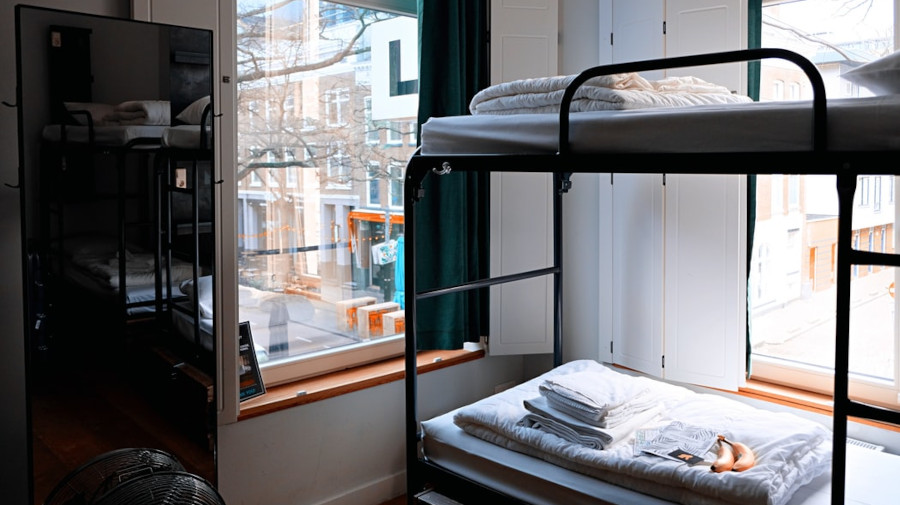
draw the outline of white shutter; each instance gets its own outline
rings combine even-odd
[[[658,174],[615,174],[612,188],[613,208],[613,237],[610,246],[613,250],[613,362],[656,376],[662,375],[663,309],[663,218],[664,208],[662,176]]]
[[[552,266],[552,196],[550,191],[552,176],[548,174],[495,174],[491,174],[491,275],[496,276]],[[491,82],[496,83],[525,78],[558,75],[558,0],[493,0],[491,4]],[[544,277],[492,287],[490,298],[491,307],[489,353],[494,354],[553,353],[552,330],[553,326],[552,277]]]
[[[665,265],[665,377],[672,380],[732,390],[736,390],[742,379],[746,305],[746,254],[744,245],[746,202],[746,177],[737,175],[669,175],[666,182]]]
[[[667,57],[735,50],[746,48],[747,32],[747,20],[744,3],[740,0],[666,0],[666,11],[667,33],[665,39],[665,52]],[[724,65],[697,67],[686,67],[667,71],[667,75],[678,76],[692,75],[723,86],[740,93],[746,92],[746,65],[738,63]]]
[[[613,3],[612,14],[613,43],[612,48],[612,63],[618,63],[661,58],[665,56],[665,46],[663,30],[664,14],[664,0],[618,0]],[[641,75],[649,79],[660,79],[666,74],[664,70],[642,72]]]
[[[599,0],[598,33],[598,45],[599,53],[597,65],[604,65],[613,63],[612,32],[613,32],[613,0]]]

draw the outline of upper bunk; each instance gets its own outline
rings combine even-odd
[[[849,157],[855,164],[864,163],[869,174],[893,173],[889,164],[877,162],[883,154],[899,147],[895,132],[900,123],[900,95],[890,94],[859,98],[826,100],[824,83],[815,66],[795,53],[780,49],[754,49],[739,51],[610,65],[588,69],[554,89],[561,102],[555,109],[532,113],[523,108],[513,112],[432,118],[422,125],[420,150],[410,163],[411,179],[420,178],[418,165],[445,164],[454,170],[482,170],[520,172],[545,172],[548,162],[561,172],[742,174],[769,173],[838,174]],[[812,100],[781,102],[727,101],[686,106],[658,106],[636,102],[602,103],[590,110],[568,113],[588,92],[580,92],[593,78],[661,68],[671,68],[760,59],[782,59],[795,64],[805,72],[815,95]],[[810,156],[829,152],[816,163],[809,163]]]

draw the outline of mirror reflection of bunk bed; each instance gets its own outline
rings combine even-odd
[[[899,425],[900,412],[853,401],[848,396],[848,357],[851,265],[858,264],[900,265],[900,255],[865,252],[852,249],[853,200],[858,174],[897,174],[887,161],[896,151],[898,95],[826,101],[824,86],[815,66],[793,52],[761,49],[596,67],[580,74],[564,89],[558,113],[431,118],[422,128],[422,148],[406,166],[405,213],[408,234],[406,288],[407,330],[406,377],[407,503],[439,503],[448,497],[461,503],[536,504],[740,503],[795,504],[891,503],[899,492],[892,476],[900,469],[900,457],[847,444],[848,415]],[[833,424],[830,431],[823,424],[794,414],[751,406],[734,400],[619,371],[593,360],[563,361],[562,272],[573,272],[562,264],[562,200],[581,173],[653,173],[663,166],[668,174],[734,174],[779,173],[801,168],[806,173],[836,175],[840,210],[837,263],[837,309]],[[416,364],[418,300],[540,277],[549,277],[553,284],[553,369],[525,383],[429,419],[419,419]],[[417,202],[428,197],[426,180],[470,171],[549,173],[553,174],[553,263],[547,267],[416,292],[415,228]],[[792,62],[807,74],[816,95],[812,102],[732,104],[651,110],[569,113],[577,91],[589,78],[649,70],[762,59],[777,58]],[[707,464],[695,464],[646,454],[634,448],[637,429],[666,429],[674,420],[709,427],[756,447],[756,466],[744,472],[715,473]],[[637,424],[621,433],[553,412],[537,400],[560,399],[559,390],[620,393],[640,382],[641,391],[651,391],[656,401],[645,408],[662,410],[655,423],[629,415]],[[613,403],[576,402],[572,393],[558,401],[585,416],[612,409]],[[715,460],[713,445],[697,459]],[[653,143],[646,141],[648,132],[655,132]]]
[[[212,35],[211,31],[28,6],[16,6],[16,16],[21,179],[23,184],[22,242],[27,246],[28,321],[26,333],[32,406],[51,401],[56,390],[80,383],[76,394],[91,397],[112,386],[94,381],[119,382],[133,392],[133,407],[152,408],[176,435],[197,441],[196,448],[182,443],[165,448],[204,465],[193,470],[214,482],[214,364],[213,327],[206,328],[207,339],[197,339],[201,308],[190,303],[186,288],[213,272],[213,192]],[[183,324],[172,323],[175,305],[182,306]],[[47,426],[45,419],[34,419],[32,425]]]

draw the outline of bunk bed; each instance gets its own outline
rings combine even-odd
[[[45,126],[42,133],[40,194],[42,243],[52,261],[48,262],[66,297],[73,300],[86,300],[80,293],[89,297],[91,307],[98,310],[111,309],[107,315],[126,323],[152,318],[156,302],[156,272],[159,267],[154,251],[154,211],[156,207],[153,165],[160,148],[165,124],[105,124],[91,112],[89,104],[71,104],[70,118],[83,118],[73,122],[60,121]],[[169,271],[169,275],[182,279],[187,277],[186,263],[181,262]]]
[[[865,467],[856,448],[846,445],[848,415],[900,425],[900,413],[848,399],[848,360],[851,265],[858,264],[900,265],[900,256],[854,250],[851,245],[853,200],[857,174],[897,174],[889,159],[896,152],[900,95],[826,101],[823,81],[815,66],[798,54],[778,49],[746,50],[595,67],[574,77],[561,95],[557,114],[498,115],[433,118],[423,125],[420,150],[409,160],[405,177],[406,266],[406,314],[406,373],[407,499],[409,503],[444,503],[427,499],[430,493],[465,503],[722,503],[734,498],[736,503],[843,503],[881,494],[900,467],[896,455],[867,455]],[[822,440],[802,452],[815,460],[810,478],[785,479],[786,466],[776,469],[771,482],[729,496],[733,486],[716,486],[718,477],[707,468],[693,473],[694,485],[661,474],[685,475],[669,462],[668,472],[657,473],[649,467],[621,458],[606,466],[590,466],[579,444],[544,437],[538,430],[517,434],[516,416],[522,414],[523,399],[534,398],[543,382],[585,368],[582,362],[563,363],[562,279],[562,201],[576,173],[658,173],[660,166],[669,174],[729,174],[782,173],[803,167],[807,174],[836,174],[839,202],[836,345],[833,424],[824,455]],[[418,416],[416,307],[420,300],[548,275],[553,280],[553,370],[529,382],[434,418],[423,420]],[[428,197],[423,180],[467,171],[551,173],[553,177],[553,265],[537,270],[468,281],[460,285],[416,291],[416,203]],[[626,111],[618,110],[569,114],[579,88],[594,77],[649,70],[757,60],[774,57],[796,64],[807,76],[815,93],[812,102],[756,103]],[[495,421],[468,430],[480,414]],[[799,429],[785,436],[813,440]],[[679,403],[660,402],[667,410],[678,409]],[[556,452],[540,444],[552,439]],[[755,126],[752,136],[743,128]],[[594,363],[608,373],[620,374]],[[732,426],[737,432],[748,427]]]

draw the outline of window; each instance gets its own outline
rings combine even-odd
[[[782,100],[784,97],[784,82],[780,80],[777,80],[772,83],[773,94],[772,97],[773,100]]]
[[[833,176],[787,176],[787,192],[782,187],[783,176],[758,176],[757,216],[750,281],[750,322],[753,378],[829,393],[833,382],[837,198]],[[789,2],[764,0],[762,46],[792,49],[816,63],[825,82],[829,99],[856,96],[868,93],[864,88],[847,85],[840,73],[893,51],[894,0],[877,0],[855,3],[826,0],[801,0]],[[870,403],[897,407],[900,382],[896,369],[898,346],[894,317],[897,301],[890,296],[888,287],[896,281],[896,267],[853,267],[851,274],[851,341],[850,346],[851,396]],[[895,211],[893,200],[893,176],[886,180],[888,196],[881,198],[882,178],[861,176],[857,184],[852,247],[893,252]],[[787,92],[786,100],[795,97],[794,82],[805,83],[805,79],[789,74],[794,71],[774,60],[762,61],[760,89]],[[787,194],[788,212],[780,215],[776,213],[781,194]],[[800,241],[799,247],[781,242]]]
[[[391,208],[402,208],[403,204],[403,166],[395,163],[390,166],[389,182],[390,202]]]
[[[389,126],[387,133],[387,144],[392,145],[397,145],[402,144],[404,133],[405,123],[398,122],[396,121],[392,121]]]
[[[868,206],[870,203],[870,182],[871,178],[868,176],[860,176],[858,181],[857,188],[857,193],[859,200],[859,206],[864,207]]]
[[[373,207],[379,206],[381,202],[380,193],[380,187],[379,166],[378,162],[373,161],[369,163],[369,168],[367,174],[367,183],[369,188],[368,195],[368,206]]]
[[[327,90],[324,95],[325,99],[325,114],[328,126],[342,126],[346,125],[347,119],[347,114],[346,110],[349,99],[349,89],[344,88],[333,90]]]
[[[379,137],[379,124],[416,124],[417,101],[397,102],[389,92],[389,46],[398,40],[405,51],[417,51],[417,20],[413,16],[398,14],[398,10],[415,13],[415,2],[354,1],[352,5],[316,0],[237,0],[238,108],[249,112],[238,116],[238,153],[248,153],[238,157],[238,240],[237,263],[239,320],[250,322],[265,382],[270,385],[403,353],[403,336],[390,325],[401,323],[402,307],[394,298],[396,271],[403,266],[392,254],[392,246],[403,233],[402,198],[396,179],[415,149],[415,145],[387,145]],[[262,103],[271,104],[272,111],[283,111],[284,124],[251,120]],[[269,168],[273,178],[259,178],[251,167],[265,151],[278,155]],[[253,181],[252,192],[241,176]],[[390,4],[390,11],[378,8]]]
[[[873,195],[873,212],[881,212],[881,186],[882,176],[873,176],[874,182]]]

